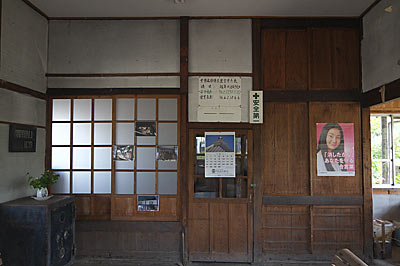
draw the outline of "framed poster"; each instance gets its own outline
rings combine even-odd
[[[157,195],[138,195],[137,198],[137,210],[140,211],[159,211],[159,196]]]
[[[354,123],[316,123],[317,135],[317,149],[316,153],[317,161],[317,176],[355,176],[354,141]]]
[[[206,132],[205,135],[206,146],[205,149],[205,177],[235,177],[235,132]]]
[[[32,126],[23,125],[15,124],[10,124],[9,129],[9,152],[35,152],[36,150],[36,134],[37,130],[36,127]]]

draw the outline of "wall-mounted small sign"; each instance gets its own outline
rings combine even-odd
[[[250,116],[249,119],[250,123],[258,124],[262,124],[263,122],[263,91],[250,91],[249,94],[249,112]]]
[[[9,131],[9,152],[35,152],[36,150],[36,131],[37,131],[36,127],[32,126],[12,124],[10,124]]]
[[[159,211],[159,196],[157,195],[138,195],[137,198],[137,210],[140,211]]]

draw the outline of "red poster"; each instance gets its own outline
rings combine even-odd
[[[316,123],[317,131],[317,176],[355,176],[354,142],[354,123]]]

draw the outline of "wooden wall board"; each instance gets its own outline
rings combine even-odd
[[[269,206],[263,205],[263,253],[286,253],[297,254],[310,253],[310,241],[309,237],[310,233],[310,217],[308,205],[302,206],[292,206],[288,205],[284,206],[275,206],[271,205]]]
[[[332,89],[333,87],[333,70],[332,45],[333,45],[331,31],[328,29],[324,29],[312,29],[310,33],[311,34],[310,41],[311,50],[310,51],[311,77],[311,89],[319,88]]]
[[[359,90],[359,67],[360,63],[359,56],[359,44],[358,29],[336,29],[332,31],[334,46],[333,45],[334,60],[334,87],[342,90],[346,89],[350,89]]]
[[[263,90],[283,90],[287,89],[298,90],[303,90],[307,89],[308,72],[307,68],[308,60],[308,36],[306,30],[262,30],[261,50]]]
[[[263,175],[264,195],[309,195],[309,176],[308,131],[308,107],[306,103],[267,103],[264,105],[265,119],[263,126],[263,154]]]
[[[363,217],[362,216],[362,206],[350,206],[346,207],[334,206],[313,206],[312,211],[313,226],[312,233],[313,237],[312,250],[317,253],[327,253],[332,254],[343,248],[348,248],[358,255],[362,254],[363,249],[362,224]]]
[[[370,112],[373,114],[378,113],[382,113],[386,114],[391,113],[400,113],[400,99],[396,100],[395,100],[370,107]]]
[[[362,195],[362,182],[361,137],[361,122],[360,105],[357,103],[337,103],[333,102],[329,103],[319,103],[315,102],[310,104],[310,156],[311,180],[313,191],[313,195]],[[354,123],[354,138],[355,168],[356,166],[355,176],[337,176],[333,177],[321,176],[317,176],[316,161],[317,138],[316,133],[316,123]]]

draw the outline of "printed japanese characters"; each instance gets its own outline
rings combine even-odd
[[[354,146],[354,125],[351,123],[316,123],[317,131],[317,176],[355,176]]]

